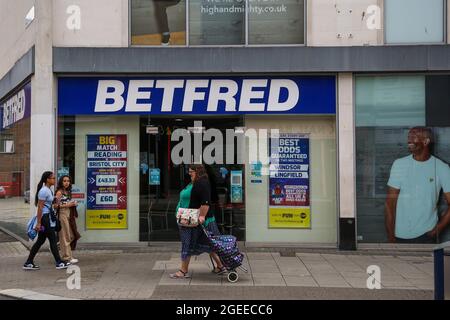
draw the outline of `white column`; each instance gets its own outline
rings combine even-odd
[[[52,25],[52,5],[53,1],[43,0],[36,0],[35,6],[36,12],[36,18],[35,22],[37,25],[36,32],[35,55],[35,73],[31,80],[32,88],[31,127],[30,174],[30,197],[33,202],[37,185],[43,172],[46,171],[54,171],[55,154],[55,119],[54,80],[52,66],[52,44],[53,40]],[[31,213],[35,213],[35,208],[33,204],[31,207]]]
[[[338,125],[339,129],[338,133],[339,163],[339,196],[340,218],[356,218],[356,182],[355,177],[356,173],[355,166],[355,124],[354,119],[355,117],[353,103],[353,75],[350,73],[341,73],[338,77]]]

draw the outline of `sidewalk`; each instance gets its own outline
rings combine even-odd
[[[51,255],[48,250],[42,250],[35,261],[42,267],[39,271],[23,271],[21,267],[29,252],[18,242],[0,242],[0,290],[11,289],[23,289],[41,293],[69,298],[88,299],[187,299],[266,299],[433,299],[433,263],[431,254],[425,254],[421,256],[352,254],[340,253],[311,253],[299,252],[291,256],[283,256],[278,252],[247,252],[244,264],[250,273],[239,272],[240,277],[237,283],[229,283],[225,276],[218,276],[211,273],[210,258],[206,255],[193,258],[190,267],[191,279],[169,279],[169,273],[174,272],[179,268],[179,254],[174,252],[126,252],[129,250],[82,250],[76,252],[81,272],[81,290],[68,290],[66,284],[69,275],[63,270],[55,270]],[[369,290],[366,286],[368,276],[366,272],[369,265],[378,265],[381,270],[381,290]]]

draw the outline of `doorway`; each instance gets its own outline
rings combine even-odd
[[[140,241],[179,241],[179,232],[175,217],[180,192],[190,181],[188,174],[188,163],[177,164],[172,158],[172,150],[179,142],[171,140],[173,132],[178,129],[186,129],[192,134],[194,122],[201,121],[202,130],[213,128],[221,131],[223,138],[223,158],[225,162],[227,149],[226,130],[239,128],[244,126],[244,119],[240,116],[191,118],[193,117],[157,117],[141,116],[140,122]],[[211,198],[213,203],[210,210],[214,210],[216,221],[222,234],[233,234],[241,241],[245,241],[245,192],[244,165],[238,163],[237,151],[238,145],[234,143],[234,159],[231,163],[213,163],[206,166],[212,187]],[[241,173],[240,192],[242,197],[231,197],[231,173],[238,174]],[[195,152],[194,139],[191,139],[192,148],[188,149],[189,154],[182,156],[192,160],[200,156]],[[210,142],[202,142],[201,147],[201,155]]]

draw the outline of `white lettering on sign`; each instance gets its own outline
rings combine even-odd
[[[116,175],[96,175],[96,185],[99,186],[117,186],[118,184],[118,176]]]
[[[95,158],[126,158],[127,156],[127,152],[125,151],[89,151],[88,154],[88,158],[92,159]]]
[[[117,205],[117,194],[99,193],[97,193],[96,196],[96,204],[99,205]]]
[[[115,112],[120,110],[123,108],[125,100],[122,96],[125,90],[125,85],[121,81],[115,80],[99,80],[97,91],[97,95],[95,109],[96,112]],[[107,104],[108,99],[114,102],[111,104]]]
[[[198,87],[199,88],[207,88],[208,86],[209,81],[207,80],[187,80],[186,83],[185,92],[182,111],[185,112],[191,112],[193,111],[193,107],[194,101],[199,100],[204,100],[205,98],[205,92],[197,92]]]
[[[289,172],[274,171],[270,172],[270,177],[273,178],[281,178],[300,179],[307,179],[309,176],[307,172]]]
[[[164,93],[161,107],[161,111],[164,112],[171,112],[173,103],[173,97],[175,93],[175,89],[182,89],[184,85],[184,80],[158,80],[156,84],[156,88],[164,89]]]
[[[291,109],[296,105],[299,100],[300,93],[297,85],[294,81],[287,79],[273,79],[271,81],[269,99],[267,109],[267,111],[274,111],[278,112],[283,111],[287,111]],[[283,102],[279,102],[279,98],[281,94],[281,91],[283,88],[287,90],[289,95],[287,100]]]
[[[181,106],[177,106],[183,113],[202,112],[217,112],[220,103],[224,104],[224,112],[283,112],[291,110],[298,104],[300,97],[300,90],[298,85],[294,80],[286,79],[243,79],[240,87],[237,81],[230,79],[189,79],[185,80],[177,79],[166,79],[162,80],[130,80],[128,86],[120,80],[99,80],[97,90],[94,112],[157,112],[168,113],[173,111],[176,96]],[[194,110],[194,104],[198,103],[198,107],[205,110]],[[154,95],[156,89],[160,93]],[[153,99],[160,99],[157,103]],[[182,97],[180,91],[185,94]],[[154,110],[156,106],[159,110]]]
[[[3,122],[2,127],[5,128],[10,126],[19,121],[23,119],[25,115],[26,104],[25,95],[25,91],[23,88],[22,90],[6,101],[3,105]]]
[[[252,103],[252,99],[264,99],[264,92],[261,90],[256,90],[257,88],[266,87],[268,79],[252,79],[250,80],[243,80],[243,84],[240,102],[240,111],[264,111],[264,103]]]
[[[146,88],[153,88],[154,80],[130,80],[128,90],[127,107],[127,111],[134,112],[142,112],[151,111],[151,103],[138,102],[138,99],[146,100],[150,99],[151,95],[150,91],[139,91]]]
[[[127,162],[125,161],[88,161],[88,168],[126,168],[127,166]]]
[[[230,112],[236,112],[236,100],[235,96],[237,95],[238,90],[238,86],[236,82],[232,80],[211,80],[210,94],[208,103],[207,112],[216,112],[218,107],[219,101],[225,101],[225,111]],[[222,88],[226,90],[226,92],[221,92]]]

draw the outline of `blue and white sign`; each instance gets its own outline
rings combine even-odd
[[[288,77],[219,77],[211,78],[207,77],[173,78],[107,78],[65,77],[59,78],[58,89],[58,109],[60,115],[149,114],[170,115],[199,114],[336,114],[336,88],[334,76],[316,76]]]
[[[11,127],[15,124],[24,119],[30,117],[31,111],[31,83],[28,83],[18,90],[11,96],[7,99],[1,102],[0,103],[0,131],[7,129]]]

